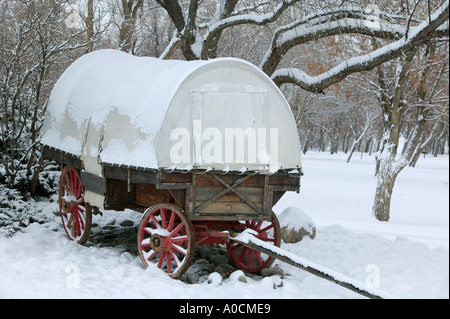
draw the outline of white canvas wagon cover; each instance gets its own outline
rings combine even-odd
[[[54,87],[46,111],[41,141],[43,145],[74,155],[82,160],[84,170],[101,176],[103,163],[150,169],[202,169],[207,170],[276,172],[280,169],[291,171],[300,169],[300,146],[296,125],[289,106],[279,89],[260,69],[245,61],[233,58],[222,58],[205,61],[179,61],[135,56],[114,50],[100,50],[88,54],[75,61],[63,74]]]

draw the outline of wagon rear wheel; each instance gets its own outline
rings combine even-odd
[[[92,223],[92,210],[90,205],[84,202],[84,191],[79,174],[75,169],[67,165],[63,170],[60,177],[58,194],[59,200],[59,208],[64,228],[69,239],[81,244],[85,243],[89,237]]]
[[[158,204],[151,207],[144,212],[139,226],[138,235],[138,246],[141,259],[146,268],[151,264],[155,264],[159,268],[166,272],[171,278],[179,278],[189,267],[194,256],[195,244],[195,238],[193,226],[186,214],[175,206],[170,204]]]
[[[245,271],[250,273],[257,272],[264,268],[269,266],[273,263],[275,259],[261,252],[244,246],[231,240],[230,242],[226,244],[227,250],[231,259],[236,266]],[[257,238],[280,248],[281,241],[280,228],[279,222],[275,214],[272,211],[272,217],[270,222],[258,221],[247,221],[241,222],[240,229],[251,229],[257,232]]]

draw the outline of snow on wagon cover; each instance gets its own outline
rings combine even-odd
[[[63,74],[53,89],[46,112],[41,143],[81,158],[86,171],[101,175],[101,163],[106,163],[154,169],[187,169],[191,168],[240,171],[245,170],[268,170],[272,172],[281,169],[296,170],[301,167],[299,141],[295,122],[288,104],[277,86],[258,68],[243,60],[232,58],[223,58],[204,61],[179,61],[135,56],[115,50],[100,50],[88,54],[75,61]]]

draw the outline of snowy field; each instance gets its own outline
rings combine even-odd
[[[362,283],[377,287],[381,291],[397,298],[449,298],[449,156],[436,158],[429,156],[419,161],[416,168],[406,168],[399,176],[395,186],[391,212],[391,221],[384,223],[377,222],[370,214],[375,191],[374,158],[355,154],[350,164],[346,164],[345,155],[311,152],[303,157],[304,175],[300,194],[287,193],[273,209],[278,215],[286,208],[292,206],[299,207],[313,219],[317,227],[317,234],[314,240],[307,238],[296,244],[282,244],[282,248],[354,279]],[[351,291],[277,260],[274,264],[283,269],[286,275],[282,277],[274,276],[258,280],[247,277],[245,282],[237,280],[239,272],[223,280],[214,273],[210,276],[211,280],[196,284],[187,284],[178,280],[172,280],[158,269],[150,268],[144,270],[138,257],[134,256],[120,248],[106,248],[79,246],[67,240],[59,220],[55,217],[55,221],[43,225],[32,224],[23,231],[10,238],[0,238],[0,298],[91,298],[208,299],[213,298],[232,299],[349,298],[365,298]],[[94,222],[105,225],[112,220],[131,219],[139,220],[139,215],[131,211],[121,212],[106,212],[102,218],[95,216]],[[58,209],[55,203],[41,202],[49,215]]]

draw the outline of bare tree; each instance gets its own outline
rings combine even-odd
[[[0,127],[1,164],[5,171],[5,183],[10,187],[18,187],[33,194],[35,189],[42,162],[42,158],[39,149],[39,133],[42,123],[42,115],[53,83],[63,70],[64,65],[70,63],[69,53],[85,48],[91,42],[85,40],[83,36],[86,30],[82,28],[68,29],[68,18],[71,13],[66,12],[67,1],[19,0],[8,4],[3,3],[3,18],[0,22],[0,104],[2,119]]]
[[[446,83],[444,75],[446,71],[448,79],[448,56],[445,62],[438,62],[431,57],[435,48],[435,42],[431,39],[424,48],[419,48],[392,62],[396,64],[394,75],[388,75],[389,70],[379,67],[378,72],[378,82],[377,93],[383,113],[383,125],[384,129],[380,151],[376,157],[376,168],[377,184],[373,210],[374,216],[381,221],[388,221],[390,217],[390,202],[395,181],[399,173],[408,165],[415,162],[425,147],[432,139],[441,119],[448,111],[448,88],[444,87]],[[402,136],[405,140],[404,150],[399,149],[399,142]],[[404,130],[405,126],[409,126],[406,135]],[[448,43],[444,50],[448,50]]]

